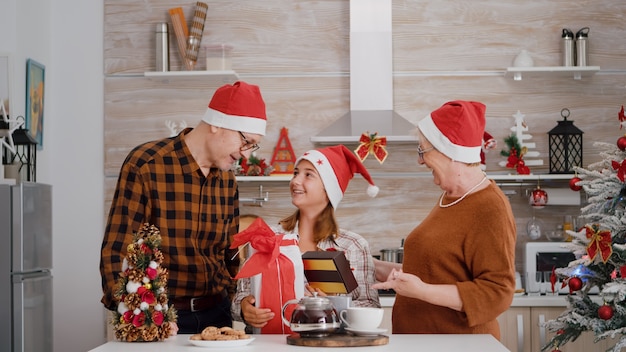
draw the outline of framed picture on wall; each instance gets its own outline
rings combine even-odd
[[[11,88],[10,71],[11,73],[11,58],[9,54],[0,52],[0,105],[1,103],[0,110],[0,115],[5,113],[8,115],[10,114]]]
[[[27,128],[38,143],[37,148],[42,150],[43,144],[43,133],[44,111],[45,71],[45,66],[32,59],[28,59],[26,65],[26,104],[25,121]]]

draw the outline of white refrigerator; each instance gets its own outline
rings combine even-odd
[[[53,352],[52,334],[52,305],[52,190],[50,185],[40,183],[25,182],[15,185],[0,185],[0,346],[2,351],[23,352]]]

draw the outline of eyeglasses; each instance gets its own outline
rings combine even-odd
[[[417,147],[418,156],[420,161],[423,161],[424,154],[429,151],[434,150],[434,147],[431,146],[431,147],[424,149],[423,150],[419,144]]]
[[[256,151],[261,148],[260,147],[258,144],[249,142],[246,137],[245,137],[241,131],[238,131],[242,139],[243,143],[244,144],[240,147],[240,151],[242,151],[242,152],[251,150],[252,152]]]

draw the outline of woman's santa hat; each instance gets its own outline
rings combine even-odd
[[[485,105],[479,102],[467,101],[461,101],[459,100],[446,103],[438,109],[432,112],[418,123],[418,127],[426,139],[439,151],[453,160],[468,163],[479,163],[481,160],[480,155],[483,144],[483,137],[485,125]]]
[[[353,177],[355,173],[360,173],[369,184],[367,194],[371,197],[375,197],[380,189],[374,183],[368,171],[362,163],[348,148],[343,145],[334,146],[308,151],[296,160],[296,165],[302,160],[307,160],[312,163],[320,175],[328,197],[334,209],[336,209],[344,194],[349,182]]]
[[[217,89],[213,96],[206,112],[202,120],[211,125],[237,131],[245,132],[254,134],[265,135],[266,127],[266,108],[258,86],[249,84],[239,80],[232,85],[227,84]]]

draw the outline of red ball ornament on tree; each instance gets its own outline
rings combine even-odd
[[[576,277],[571,277],[573,278],[570,278],[568,283],[570,290],[570,292],[574,292],[579,290],[582,288],[583,284],[582,280],[580,278]]]
[[[571,190],[576,191],[580,191],[582,188],[583,187],[575,184],[578,182],[582,180],[578,177],[573,177],[569,182],[569,186]]]
[[[598,309],[598,315],[601,319],[606,320],[608,320],[612,318],[614,313],[613,308],[610,306],[605,304]]]
[[[617,146],[619,149],[623,151],[626,150],[626,135],[621,137],[617,140]]]

